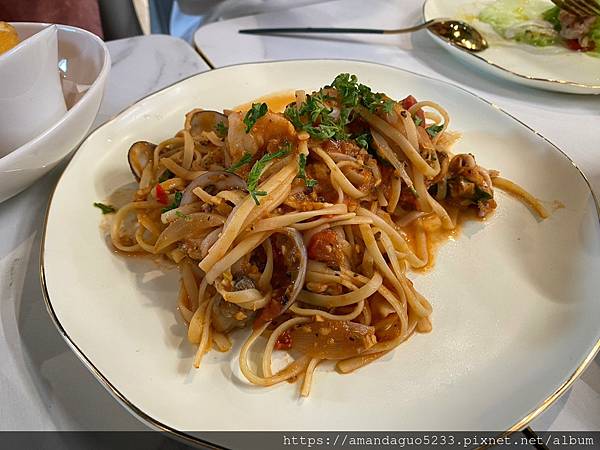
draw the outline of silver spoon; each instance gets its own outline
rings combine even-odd
[[[302,33],[341,33],[364,34],[397,34],[414,32],[426,28],[444,40],[451,44],[471,52],[479,52],[488,48],[488,44],[484,37],[473,27],[465,22],[449,19],[434,19],[412,27],[400,29],[372,29],[350,28],[269,28],[247,29],[239,30],[239,33],[246,34],[279,34]]]

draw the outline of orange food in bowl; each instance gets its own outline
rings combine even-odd
[[[19,37],[17,32],[15,28],[9,24],[5,22],[0,21],[0,55],[16,46],[19,42]]]

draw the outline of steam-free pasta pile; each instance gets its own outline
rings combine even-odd
[[[270,112],[266,103],[255,103],[246,111],[215,112],[197,109],[187,113],[183,130],[157,145],[139,141],[129,149],[129,164],[139,184],[134,200],[116,211],[111,226],[111,242],[119,252],[162,255],[178,265],[181,275],[177,305],[188,326],[188,341],[198,347],[194,363],[197,368],[208,350],[228,351],[231,347],[230,336],[239,328],[253,329],[238,355],[241,371],[252,384],[267,386],[286,380],[302,379],[301,395],[308,395],[315,367],[324,360],[334,360],[338,371],[345,374],[378,359],[408,339],[413,333],[431,331],[432,306],[409,281],[408,270],[430,266],[432,236],[455,229],[462,213],[472,212],[483,219],[495,209],[494,186],[513,192],[543,217],[547,215],[541,204],[521,188],[478,165],[473,154],[452,154],[451,147],[460,136],[448,130],[449,115],[438,103],[417,100],[410,96],[398,102],[359,83],[355,76],[340,73],[330,85],[310,94],[299,91],[283,113]],[[296,356],[292,363],[277,372],[272,367],[272,353],[283,349]],[[252,365],[248,354],[261,335],[267,338],[258,367]]]

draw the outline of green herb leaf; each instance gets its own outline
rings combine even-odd
[[[423,122],[423,120],[419,117],[418,116],[414,116],[413,118],[414,122],[417,127],[420,126]]]
[[[307,131],[311,137],[321,140],[331,139],[338,134],[340,130],[338,126],[334,124],[332,125],[322,124],[316,127],[312,126],[306,127],[305,131]]]
[[[387,98],[384,94],[372,92],[371,88],[363,84],[359,84],[356,76],[345,73],[338,75],[334,80],[332,85],[337,91],[343,106],[354,107],[361,104],[374,113],[379,107],[387,108],[387,112],[391,112],[394,102]]]
[[[383,111],[386,113],[391,113],[393,110],[394,106],[396,102],[392,100],[388,99],[387,101],[386,99],[383,105]]]
[[[267,192],[263,191],[251,191],[250,194],[254,201],[256,205],[260,205],[260,200],[259,202],[258,196],[266,196],[267,194]]]
[[[344,125],[348,122],[348,117],[352,110],[341,110],[339,121],[334,120],[330,115],[332,109],[327,106],[326,101],[331,99],[331,97],[322,92],[318,92],[307,96],[306,101],[298,108],[294,103],[287,106],[284,114],[297,130],[309,132],[310,137],[321,140],[332,139],[341,140],[346,139],[347,135],[344,129]]]
[[[429,127],[426,130],[430,137],[435,138],[440,131],[441,132],[444,126],[442,125],[433,125]]]
[[[177,217],[181,218],[186,221],[190,221],[192,220],[191,216],[185,214],[180,212],[181,211],[176,211],[175,214]]]
[[[179,191],[177,191],[174,196],[174,200],[172,204],[162,209],[161,212],[164,213],[173,209],[178,208],[181,202],[182,196],[183,198],[183,193]]]
[[[261,175],[268,163],[274,159],[286,156],[289,152],[291,145],[287,144],[285,149],[272,153],[267,153],[259,160],[255,162],[249,173],[247,181],[247,188],[249,193],[252,197],[258,206],[260,203],[257,197],[267,195],[267,193],[263,191],[256,191]]]
[[[161,183],[165,181],[166,181],[172,177],[173,177],[174,174],[167,169],[161,176],[158,181]]]
[[[351,75],[348,73],[342,73],[335,78],[331,86],[335,88],[340,98],[342,104],[346,106],[354,106],[358,105],[360,95],[358,81],[356,75]]]
[[[545,11],[542,15],[542,19],[552,24],[555,30],[559,32],[561,31],[562,27],[559,17],[561,9],[557,5]]]
[[[362,148],[367,149],[368,149],[372,138],[371,134],[367,132],[360,135],[355,138],[356,143]]]
[[[249,133],[252,128],[260,117],[264,116],[268,111],[268,107],[266,103],[254,103],[251,108],[246,114],[243,121],[246,126],[246,133]]]
[[[311,121],[314,122],[321,118],[329,115],[333,110],[327,106],[325,102],[332,98],[320,92],[307,96],[306,102],[303,106],[304,113],[309,115]]]
[[[375,93],[367,86],[359,83],[357,77],[348,73],[342,73],[335,77],[331,85],[327,86],[320,91],[306,97],[306,101],[300,107],[294,103],[288,105],[284,114],[298,131],[306,131],[313,139],[324,140],[330,139],[340,141],[350,139],[346,126],[354,120],[356,106],[362,105],[372,112],[379,110],[386,112],[392,112],[395,102],[382,93]],[[332,114],[333,110],[330,106],[330,100],[336,100],[339,107],[339,115],[335,117]],[[332,96],[332,89],[335,89],[336,96]]]
[[[218,122],[215,127],[216,134],[221,138],[225,138],[227,135],[228,131],[228,127],[222,122]]]
[[[306,176],[305,170],[306,166],[307,159],[305,154],[300,154],[299,157],[298,164],[299,166],[298,173],[297,177],[300,178],[304,179]]]
[[[304,180],[305,185],[311,190],[318,182],[316,179],[307,178],[305,171],[306,165],[306,155],[300,153],[298,163],[299,166],[297,178]]]
[[[301,114],[295,103],[287,105],[283,115],[292,123],[297,130],[303,130],[305,126],[301,119]]]
[[[229,168],[225,169],[225,171],[230,173],[234,173],[240,168],[245,165],[250,163],[252,160],[253,155],[247,152],[246,152],[239,161],[238,161],[230,166]]]
[[[97,202],[93,203],[93,205],[101,210],[103,215],[106,214],[108,214],[116,212],[116,210],[113,206],[104,204],[102,203]]]

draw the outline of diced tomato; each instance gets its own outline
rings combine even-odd
[[[413,106],[418,103],[417,99],[414,96],[410,95],[403,99],[402,102],[402,107],[406,110],[410,109]],[[422,110],[418,110],[415,114],[420,120],[421,118],[421,126],[425,127],[425,116],[423,111]]]
[[[286,331],[280,335],[277,340],[274,348],[277,350],[287,350],[291,348],[292,346],[292,338],[289,332],[290,331]]]
[[[407,110],[409,109],[417,103],[417,101],[415,97],[411,95],[409,95],[409,96],[402,100],[402,107]]]
[[[169,200],[168,195],[165,190],[164,190],[160,184],[156,184],[156,197],[159,202],[165,205],[169,203]]]
[[[578,39],[569,39],[565,40],[566,47],[568,48],[575,51],[579,51],[583,49],[582,48],[580,44]]]
[[[595,41],[589,39],[589,45],[583,47],[580,42],[579,39],[568,39],[566,40],[565,41],[565,45],[570,49],[574,51],[580,51],[585,52],[594,50],[596,46]]]

